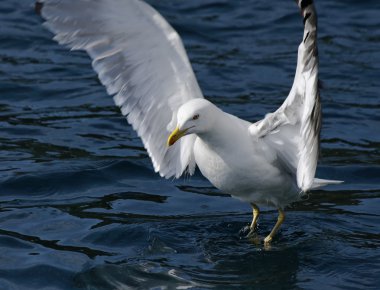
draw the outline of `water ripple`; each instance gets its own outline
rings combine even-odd
[[[344,184],[314,192],[287,209],[287,220],[270,248],[261,242],[278,218],[275,210],[263,208],[256,234],[247,235],[246,228],[251,218],[250,206],[217,191],[198,173],[178,181],[161,179],[154,172],[148,156],[139,138],[119,112],[93,72],[89,58],[82,52],[69,52],[51,40],[52,35],[42,27],[40,18],[33,11],[34,0],[8,0],[0,3],[0,83],[0,160],[0,289],[222,289],[320,289],[322,284],[327,289],[377,289],[380,282],[376,269],[380,268],[379,206],[380,202],[379,103],[379,56],[378,49],[380,38],[379,4],[377,0],[359,1],[350,0],[318,1],[320,73],[323,84],[321,92],[324,112],[320,166],[317,173],[318,177],[345,180]],[[271,5],[265,0],[231,1],[221,0],[163,1],[149,0],[169,20],[182,36],[197,77],[206,97],[226,111],[251,121],[258,120],[278,107],[289,92],[296,63],[296,48],[301,38],[302,21],[295,6],[284,1]]]

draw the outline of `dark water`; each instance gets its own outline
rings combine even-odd
[[[51,34],[42,27],[40,18],[33,12],[33,0],[2,0],[0,7],[0,289],[207,289],[380,289],[380,53],[380,1],[318,0],[320,64],[324,116],[322,138],[322,156],[318,172],[318,177],[346,180],[344,184],[313,192],[308,198],[288,209],[288,218],[270,249],[245,237],[239,231],[251,221],[251,210],[248,205],[218,193],[200,174],[176,181],[162,179],[153,173],[151,163],[139,139],[117,110],[92,71],[89,58],[82,52],[73,53],[51,41]],[[296,49],[302,36],[302,21],[294,1],[156,0],[150,2],[169,20],[182,36],[204,94],[224,110],[253,121],[276,109],[288,93],[295,69]],[[268,234],[276,219],[276,212],[268,208],[261,217],[258,233],[261,238]]]

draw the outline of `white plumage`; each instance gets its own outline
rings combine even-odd
[[[107,89],[108,94],[114,95],[114,101],[140,136],[152,160],[155,169],[162,176],[168,178],[174,176],[179,178],[187,167],[193,172],[195,166],[192,156],[192,148],[195,140],[195,136],[180,140],[178,146],[168,149],[166,145],[167,133],[175,128],[177,110],[185,102],[195,98],[204,98],[196,80],[180,37],[161,15],[146,3],[136,0],[46,0],[38,2],[43,3],[42,16],[46,19],[45,26],[55,34],[54,39],[60,43],[68,46],[74,50],[84,50],[91,56],[93,68],[98,74],[100,80]]]
[[[46,20],[45,24],[55,35],[54,39],[74,50],[85,50],[93,60],[92,65],[109,94],[114,96],[114,101],[141,138],[152,160],[155,171],[164,177],[180,177],[186,169],[193,175],[196,163],[203,174],[220,190],[251,203],[254,208],[254,221],[250,227],[255,227],[258,214],[257,204],[267,204],[279,208],[281,217],[283,207],[299,199],[302,194],[313,188],[336,182],[314,179],[318,159],[321,112],[318,83],[317,20],[314,6],[311,0],[300,0],[298,4],[304,18],[304,37],[298,49],[298,61],[294,82],[289,95],[281,107],[258,122],[253,124],[223,112],[204,98],[195,77],[181,40],[176,32],[157,11],[147,4],[138,0],[38,0],[43,4],[42,15]],[[277,225],[265,241],[269,243],[278,228]]]

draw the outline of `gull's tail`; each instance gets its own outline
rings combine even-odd
[[[344,182],[345,181],[334,180],[330,180],[314,178],[314,182],[313,182],[311,190],[312,189],[316,189],[325,186],[329,185],[340,184]]]

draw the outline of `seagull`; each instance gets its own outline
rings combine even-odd
[[[141,139],[152,161],[154,170],[166,178],[178,178],[186,172],[192,176],[197,166],[202,174],[220,191],[251,204],[253,211],[253,219],[249,230],[255,231],[260,213],[259,206],[270,206],[278,209],[278,220],[270,233],[264,240],[265,244],[270,244],[285,218],[284,208],[290,204],[301,199],[308,191],[330,184],[337,184],[341,181],[316,179],[315,175],[319,153],[321,122],[321,106],[318,76],[317,19],[315,7],[312,0],[296,0],[305,24],[303,37],[298,49],[298,58],[294,81],[289,94],[283,103],[275,112],[267,114],[261,121],[251,123],[223,111],[204,97],[198,84],[180,36],[166,20],[150,5],[140,0],[37,0],[36,9],[45,20],[44,25],[55,34],[54,40],[74,50],[85,50],[92,59],[92,67],[122,113]]]

